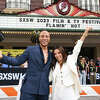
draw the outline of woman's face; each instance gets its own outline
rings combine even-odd
[[[82,63],[86,63],[86,59],[84,58],[82,58],[81,61]]]
[[[59,63],[62,63],[63,59],[62,53],[58,50],[60,49],[55,49],[54,51],[54,55],[56,59]]]
[[[94,62],[92,61],[89,62],[91,63],[89,64],[94,65]]]

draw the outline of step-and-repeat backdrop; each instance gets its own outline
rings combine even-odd
[[[19,79],[25,75],[27,68],[0,68],[0,84],[1,86],[6,85],[18,85],[19,81]],[[96,84],[100,84],[100,68],[99,66],[98,71],[96,74]],[[87,84],[91,83],[89,81],[89,76],[87,76]]]

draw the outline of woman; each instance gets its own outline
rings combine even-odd
[[[88,71],[90,79],[90,84],[96,84],[96,76],[97,68],[95,64],[95,61],[92,59],[91,59],[88,66]]]
[[[53,53],[54,53],[54,60],[53,60],[51,65],[53,70],[53,76],[52,89],[53,87],[52,96],[52,100],[79,100],[77,99],[81,96],[79,94],[81,90],[80,86],[79,79],[77,71],[77,58],[80,52],[81,47],[85,38],[87,37],[89,29],[90,30],[92,29],[90,28],[86,28],[86,29],[82,36],[75,46],[72,54],[67,56],[67,54],[66,54],[64,49],[62,47],[58,48],[55,49]]]

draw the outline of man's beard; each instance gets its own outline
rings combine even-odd
[[[48,45],[39,44],[43,47],[47,47],[49,45],[47,44]]]

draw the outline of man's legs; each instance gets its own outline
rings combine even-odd
[[[38,95],[37,99],[38,98],[37,100],[49,100],[49,96],[47,95]]]
[[[21,100],[38,100],[37,97],[37,95],[33,94],[31,94],[23,92],[22,94],[21,92],[20,99]]]
[[[44,95],[32,94],[27,93],[23,92],[22,94],[21,92],[20,99],[21,100],[48,100],[48,95]]]
[[[80,73],[80,78],[79,76],[81,86],[82,84],[82,73]]]
[[[83,85],[86,85],[86,72],[84,70],[83,75]]]

